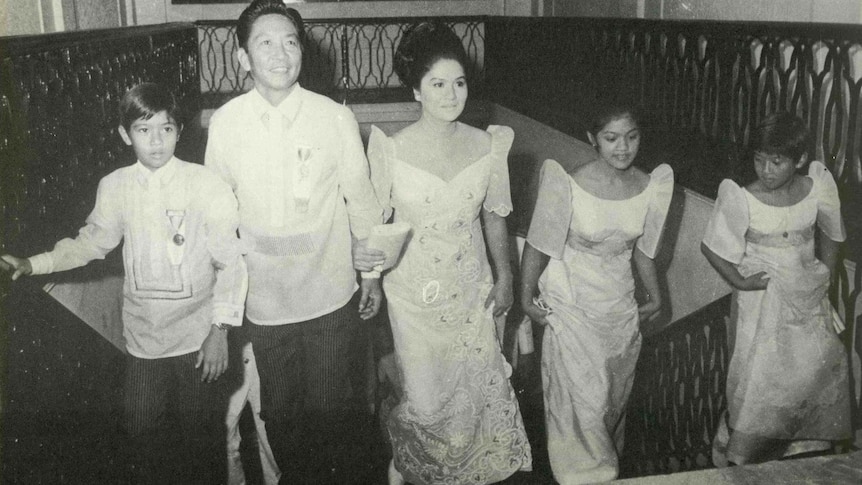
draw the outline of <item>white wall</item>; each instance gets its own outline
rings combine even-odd
[[[65,31],[64,15],[67,10],[74,17],[74,0],[0,0],[0,36],[27,35]]]
[[[553,0],[452,0],[444,1],[397,1],[319,2],[296,4],[296,8],[307,18],[339,18],[452,15],[555,16],[614,17],[631,18],[783,21],[848,23],[862,23],[862,3],[858,0]],[[168,0],[0,0],[0,35],[16,35],[80,29],[114,27],[122,25],[141,25],[180,21],[187,22],[204,19],[236,19],[248,3],[175,5]]]
[[[0,36],[17,35],[28,35],[66,31],[111,28],[134,24],[125,20],[124,12],[128,3],[134,0],[0,0]]]
[[[546,0],[542,12],[545,16],[609,17],[692,20],[765,21],[842,23],[862,23],[862,3],[858,0]]]
[[[75,26],[70,25],[65,28],[68,30],[81,30],[103,28],[112,28],[124,25],[123,20],[120,14],[120,0],[66,0],[75,11],[75,17],[77,21]]]
[[[746,20],[800,22],[859,23],[862,19],[862,3],[858,0],[645,0],[653,9],[655,4],[660,4],[661,18],[668,19],[690,19],[742,21]]]
[[[341,18],[422,16],[505,15],[508,8],[514,15],[530,15],[532,4],[540,0],[468,0],[428,1],[418,0],[416,1],[384,1],[328,2],[299,3],[291,5],[299,11],[304,18]],[[248,2],[242,3],[198,5],[174,5],[168,0],[126,0],[134,3],[135,19],[138,25],[180,21],[189,22],[200,20],[237,19],[244,8],[248,7]]]
[[[636,18],[643,17],[642,8],[644,0],[551,0],[546,3],[545,16],[574,17],[604,17],[627,18]]]
[[[24,2],[13,5],[11,1],[0,1],[0,27],[2,36],[15,35],[21,35],[43,33],[41,6],[38,0]]]

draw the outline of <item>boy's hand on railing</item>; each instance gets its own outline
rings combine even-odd
[[[11,255],[5,254],[0,257],[0,267],[3,271],[12,272],[11,279],[16,281],[19,277],[32,274],[32,267],[28,259],[20,258]]]
[[[227,370],[228,366],[228,352],[227,331],[221,330],[212,324],[210,332],[203,343],[197,357],[196,368],[202,368],[201,377],[201,381],[206,382],[213,382]]]

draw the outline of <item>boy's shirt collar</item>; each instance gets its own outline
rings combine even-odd
[[[176,172],[178,164],[178,159],[174,156],[172,156],[165,165],[154,171],[152,171],[145,166],[138,160],[135,165],[138,171],[138,180],[143,186],[153,182],[159,182],[161,185],[170,180],[174,173]]]
[[[288,96],[277,106],[273,106],[255,89],[251,89],[251,105],[256,117],[262,120],[262,122],[267,126],[269,116],[276,112],[281,114],[286,121],[291,122],[296,118],[302,103],[302,94],[303,90],[298,81]]]

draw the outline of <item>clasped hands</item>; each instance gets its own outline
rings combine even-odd
[[[383,294],[378,274],[370,278],[362,278],[360,285],[361,293],[359,305],[359,312],[361,320],[367,320],[375,316],[379,311],[383,298]],[[360,240],[354,239],[352,251],[354,268],[358,271],[363,272],[379,272],[381,267],[385,261],[385,253],[380,250],[367,247],[367,239]]]

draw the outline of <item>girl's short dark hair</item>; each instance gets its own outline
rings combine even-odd
[[[756,127],[751,137],[750,150],[752,155],[756,152],[785,156],[797,163],[805,153],[809,140],[809,133],[805,122],[797,116],[788,112],[781,111],[772,114],[764,118]]]
[[[403,84],[414,89],[418,89],[422,79],[435,63],[441,59],[450,59],[458,62],[466,72],[467,62],[467,55],[460,40],[448,26],[438,21],[418,23],[405,33],[398,46],[394,58],[394,70]]]
[[[121,124],[126,130],[130,130],[132,123],[139,119],[149,119],[160,112],[165,111],[169,119],[173,120],[178,125],[182,126],[181,110],[176,98],[171,91],[160,84],[149,82],[136,85],[126,92],[119,104],[119,115]]]
[[[288,7],[280,0],[254,0],[241,14],[237,22],[236,31],[237,40],[240,48],[247,50],[248,42],[253,25],[257,19],[262,16],[271,14],[282,15],[292,22],[297,31],[301,48],[305,44],[305,33],[303,19],[297,10]]]

